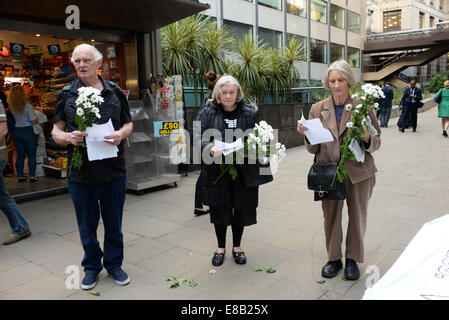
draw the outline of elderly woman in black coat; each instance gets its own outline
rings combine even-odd
[[[256,125],[257,115],[253,107],[244,103],[242,88],[236,79],[228,75],[224,75],[216,84],[212,94],[213,99],[209,100],[200,117],[201,125],[201,148],[203,161],[201,191],[201,197],[204,204],[209,205],[211,222],[214,226],[218,242],[218,248],[213,255],[212,262],[213,266],[220,266],[223,262],[226,249],[226,235],[227,227],[231,225],[233,236],[233,247],[232,254],[236,264],[245,264],[247,259],[241,248],[241,242],[243,231],[245,226],[256,224],[256,209],[258,205],[258,186],[248,186],[245,179],[245,168],[254,164],[236,165],[239,174],[234,181],[228,172],[220,177],[221,171],[219,163],[228,163],[233,160],[233,153],[223,157],[222,153],[214,144],[215,140],[231,143],[238,139],[240,134],[243,142],[245,136],[241,134]]]

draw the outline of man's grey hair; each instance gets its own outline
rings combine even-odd
[[[212,99],[213,99],[219,103],[221,103],[220,98],[219,100],[219,95],[222,94],[222,87],[226,85],[234,85],[237,91],[237,97],[236,102],[241,102],[239,101],[243,100],[244,96],[241,86],[237,80],[233,77],[229,75],[225,74],[219,79],[215,85],[214,89],[212,93]]]
[[[71,58],[72,63],[75,63],[73,55],[76,52],[78,48],[88,48],[92,53],[96,62],[100,61],[103,57],[102,53],[94,46],[86,43],[82,43],[84,44],[80,44],[75,47]]]
[[[329,75],[330,71],[334,70],[340,72],[347,81],[348,83],[349,88],[357,84],[352,68],[350,66],[347,61],[343,60],[339,60],[334,62],[333,62],[328,69],[326,74],[323,80],[323,84],[326,89],[330,90],[329,81]]]

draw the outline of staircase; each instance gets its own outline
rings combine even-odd
[[[384,80],[391,77],[405,69],[411,66],[417,66],[424,65],[436,59],[449,51],[449,45],[441,45],[433,47],[428,50],[423,52],[416,55],[411,56],[407,54],[396,55],[393,59],[379,66],[381,69],[375,72],[365,72],[363,76],[364,81],[377,81]]]

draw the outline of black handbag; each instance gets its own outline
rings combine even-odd
[[[270,163],[263,165],[258,160],[256,164],[244,164],[242,170],[243,182],[246,187],[256,187],[273,181],[273,177],[270,170],[270,174],[264,174],[262,175],[260,171],[262,168],[270,169]],[[269,172],[264,172],[267,173]]]
[[[314,162],[309,171],[308,176],[308,189],[313,190],[314,192],[314,201],[329,200],[345,200],[347,196],[346,190],[344,182],[339,182],[335,176],[338,166],[338,162],[332,163],[324,163],[320,164],[316,163],[316,155],[314,156]],[[342,143],[346,134],[346,129],[343,134]]]
[[[343,200],[347,197],[346,190],[344,182],[339,182],[335,177],[335,182],[334,180],[335,174],[337,169],[338,163],[326,163],[320,164],[314,163],[311,167],[308,174],[308,189],[313,190],[314,192],[314,201],[327,200]]]

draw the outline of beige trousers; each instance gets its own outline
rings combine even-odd
[[[348,207],[348,214],[349,218],[346,237],[346,246],[345,257],[352,259],[360,263],[364,262],[364,239],[367,223],[367,212],[369,199],[371,198],[373,189],[376,182],[375,175],[365,180],[356,184],[352,184],[348,178],[345,179],[345,183],[347,194],[346,202]],[[342,225],[342,212],[344,200],[327,200],[322,202],[322,206],[324,217],[324,225],[326,241],[326,245],[329,261],[334,261],[342,258],[342,250],[341,248],[343,236]]]

